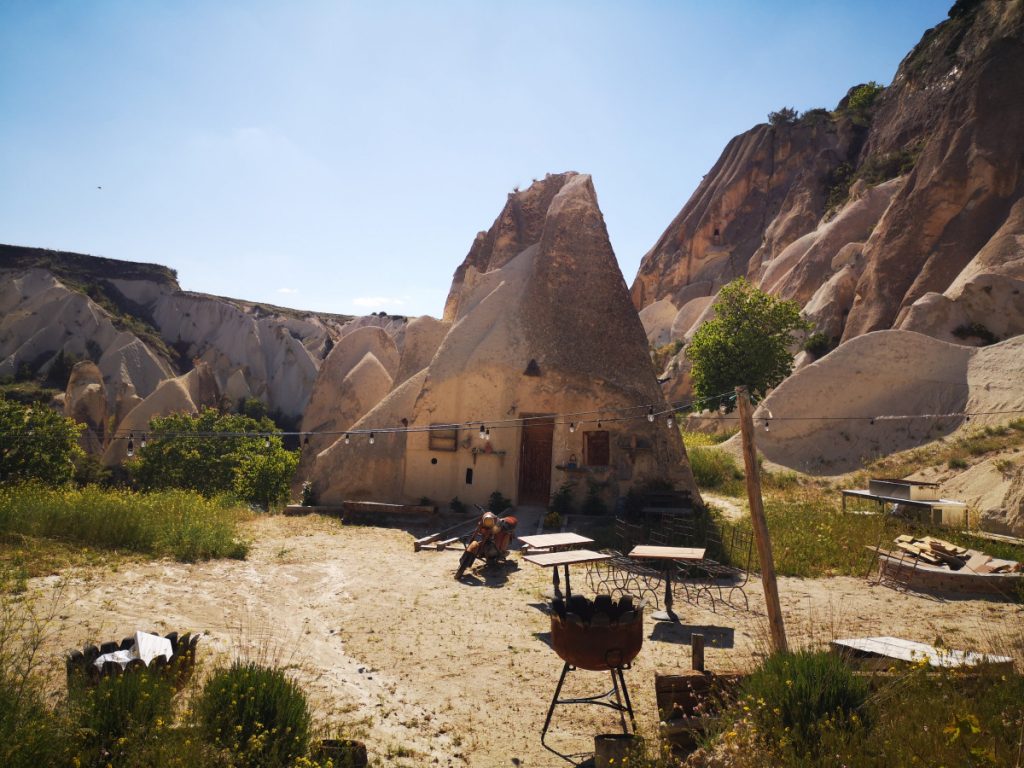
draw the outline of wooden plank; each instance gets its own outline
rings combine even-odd
[[[987,565],[991,569],[991,573],[1011,572],[1017,567],[1017,562],[1014,561],[992,558]]]
[[[1021,538],[1007,535],[992,533],[984,531],[971,531],[971,535],[975,537],[993,541],[1008,543],[1020,546],[1024,546],[1024,538]]]
[[[990,572],[981,570],[984,567],[992,560],[991,556],[976,552],[968,559],[964,567],[969,570],[978,573]]]
[[[461,540],[457,537],[453,537],[443,540],[439,541],[435,543],[435,547],[437,551],[443,551],[446,547]]]
[[[414,543],[414,552],[419,552],[423,546],[436,542],[441,536],[440,532],[415,540]]]
[[[1004,665],[1014,663],[1011,657],[948,649],[940,649],[927,644],[889,636],[839,639],[832,641],[832,647],[840,652],[852,651],[862,655],[883,657],[910,663],[925,661],[932,667],[950,668],[971,667],[987,664]]]

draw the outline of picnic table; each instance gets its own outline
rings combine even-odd
[[[571,596],[571,587],[569,575],[569,565],[584,562],[594,562],[611,559],[611,555],[584,549],[559,551],[524,556],[524,560],[543,567],[553,567],[553,576],[554,598],[560,598],[561,594],[559,589],[558,566],[564,566],[565,594],[566,599]]]
[[[651,613],[653,619],[663,621],[678,622],[679,618],[672,609],[673,603],[671,584],[671,572],[673,564],[679,562],[697,562],[705,558],[705,548],[678,547],[645,545],[636,545],[627,556],[634,559],[644,559],[659,560],[663,562],[665,585],[665,610]]]

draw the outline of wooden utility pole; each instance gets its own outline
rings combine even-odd
[[[772,640],[775,652],[786,652],[788,647],[778,592],[771,544],[764,511],[754,437],[753,412],[748,390],[744,385],[735,389],[740,424],[749,504],[754,536],[760,561],[762,581],[766,600]]]

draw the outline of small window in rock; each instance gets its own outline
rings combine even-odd
[[[524,376],[538,377],[542,375],[540,367],[535,359],[531,359],[528,364],[524,372]]]
[[[588,466],[606,466],[610,465],[610,445],[609,432],[605,430],[597,430],[584,432],[584,464]]]
[[[465,483],[470,486],[473,482],[473,468],[466,468]]]
[[[438,462],[437,458],[436,457],[432,457],[431,459],[431,463],[432,465],[436,465]]]
[[[457,450],[457,443],[458,435],[456,429],[435,429],[433,424],[429,433],[429,450],[436,451],[440,451],[453,452]]]

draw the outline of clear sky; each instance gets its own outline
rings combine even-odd
[[[454,269],[464,257],[477,231],[489,228],[511,190],[549,172],[573,170],[592,174],[619,264],[629,284],[644,256],[731,139],[782,106],[833,108],[850,86],[873,79],[888,85],[900,60],[929,28],[943,20],[952,0],[769,1],[763,0],[428,2],[285,0],[0,0],[0,241],[164,264],[177,270],[182,288],[319,311],[440,315]]]

